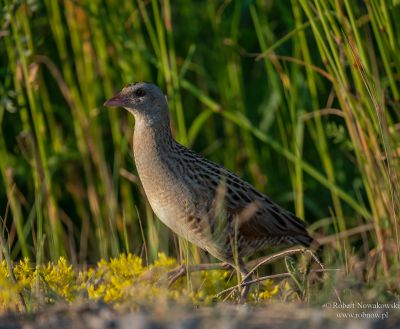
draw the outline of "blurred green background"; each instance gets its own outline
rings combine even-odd
[[[205,1],[168,1],[65,0],[23,1],[1,0],[0,43],[0,209],[3,248],[13,260],[26,256],[38,263],[65,255],[75,264],[91,262],[127,251],[142,255],[147,262],[161,250],[177,257],[182,251],[174,237],[154,216],[146,200],[136,172],[131,149],[134,119],[121,109],[104,109],[103,102],[128,83],[142,80],[157,83],[168,97],[175,136],[178,141],[235,172],[306,221],[311,230],[325,245],[325,262],[339,264],[349,272],[361,268],[360,276],[367,281],[382,277],[388,282],[399,279],[399,242],[400,68],[400,2],[395,0]],[[192,250],[196,259],[205,257]]]

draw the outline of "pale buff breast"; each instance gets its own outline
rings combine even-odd
[[[159,149],[151,146],[151,141],[143,143],[144,138],[141,138],[141,144],[134,147],[135,161],[139,176],[149,202],[154,212],[160,220],[174,232],[184,238],[204,248],[202,244],[209,240],[201,231],[195,231],[191,229],[191,218],[195,214],[198,216],[199,209],[195,208],[196,200],[195,202],[196,195],[185,182],[184,173],[177,172],[178,168],[169,162]]]

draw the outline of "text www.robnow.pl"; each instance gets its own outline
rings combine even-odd
[[[350,319],[381,319],[381,320],[390,318],[389,317],[389,312],[366,312],[362,311],[364,312],[351,312],[347,313],[345,312],[336,314],[337,318]]]

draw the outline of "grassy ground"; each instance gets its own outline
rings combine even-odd
[[[342,1],[319,0],[281,1],[143,1],[1,0],[0,35],[0,202],[2,258],[7,269],[26,256],[34,266],[44,266],[50,259],[54,267],[63,255],[75,268],[130,252],[142,257],[144,266],[153,264],[159,252],[193,263],[209,260],[207,255],[182,241],[176,240],[154,215],[146,201],[137,176],[131,151],[133,119],[121,110],[105,110],[101,104],[127,83],[142,80],[157,83],[168,96],[175,136],[179,141],[237,173],[307,222],[312,233],[326,245],[323,259],[326,267],[340,269],[349,282],[340,293],[342,298],[373,290],[369,298],[394,299],[398,294],[399,269],[400,155],[400,62],[398,54],[400,39],[400,3],[394,0]],[[330,274],[320,289],[310,294],[309,299],[330,298],[339,279]],[[274,273],[284,272],[291,266],[278,261],[266,269]]]

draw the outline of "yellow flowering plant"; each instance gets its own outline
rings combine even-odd
[[[23,311],[25,306],[21,302],[21,296],[27,305],[36,305],[32,309],[37,308],[44,304],[49,304],[61,301],[68,303],[72,302],[79,298],[85,300],[100,300],[107,303],[112,303],[115,307],[128,306],[133,307],[151,302],[157,299],[163,298],[170,301],[192,303],[199,305],[207,305],[214,301],[214,297],[218,292],[236,285],[235,277],[229,270],[216,270],[193,273],[178,280],[172,287],[168,288],[167,272],[179,266],[175,258],[168,257],[163,253],[159,254],[157,259],[152,264],[144,266],[142,258],[130,253],[108,260],[102,259],[94,266],[84,270],[77,271],[62,257],[55,262],[50,262],[43,266],[33,266],[27,258],[21,260],[12,267],[16,283],[10,277],[10,272],[5,261],[0,262],[0,313],[10,310]],[[278,293],[278,287],[272,281],[268,281],[263,285],[263,289],[258,288],[249,296],[254,302],[271,298]]]

